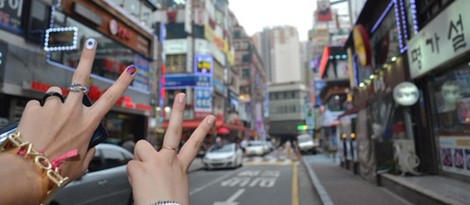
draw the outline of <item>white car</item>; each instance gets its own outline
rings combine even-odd
[[[206,153],[202,160],[204,165],[206,169],[223,168],[234,168],[238,167],[243,166],[243,153],[241,149],[234,143],[224,145],[220,146],[212,146]]]
[[[245,152],[247,156],[251,156],[256,155],[260,156],[263,155],[268,152],[268,148],[265,142],[263,141],[250,141],[247,144],[246,148],[245,146]]]
[[[301,152],[305,152],[303,153],[309,152],[313,154],[317,153],[316,152],[316,149],[318,145],[313,138],[313,137],[308,134],[303,134],[298,136],[297,135],[298,144]]]
[[[133,154],[119,146],[111,144],[98,144],[96,147],[96,152],[94,157],[89,165],[87,174],[71,182],[62,189],[58,191],[56,195],[51,202],[50,205],[60,205],[64,204],[68,205],[83,204],[91,205],[112,204],[120,204],[124,205],[133,204],[132,193],[131,187],[129,183],[126,168],[127,162],[133,159]]]

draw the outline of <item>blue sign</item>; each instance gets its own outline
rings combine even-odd
[[[212,112],[212,95],[213,91],[211,87],[195,87],[194,92],[195,92],[194,97],[195,95],[194,111],[197,112]]]
[[[215,90],[216,91],[224,95],[225,96],[227,95],[228,91],[228,89],[226,85],[225,85],[220,81],[216,79],[213,79],[213,82]]]
[[[212,77],[208,76],[203,76],[188,74],[184,75],[178,74],[166,74],[165,77],[165,83],[164,85],[165,89],[182,89],[188,87],[193,87],[197,86],[202,87],[211,87],[212,85]]]

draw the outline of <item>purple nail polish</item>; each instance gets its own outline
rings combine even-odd
[[[131,75],[133,75],[137,70],[137,68],[133,65],[129,65],[131,66],[128,66],[126,71]]]

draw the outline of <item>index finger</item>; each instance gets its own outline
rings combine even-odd
[[[196,156],[199,150],[204,139],[209,131],[213,127],[215,120],[214,116],[209,115],[211,116],[207,116],[198,126],[197,129],[193,132],[188,140],[184,145],[178,156],[181,160],[186,171],[188,169],[191,163]]]

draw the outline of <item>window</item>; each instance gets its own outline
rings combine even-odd
[[[435,113],[437,113],[437,123],[441,132],[442,133],[457,134],[466,133],[470,133],[470,67],[464,63],[457,69],[435,77],[433,85],[434,85],[434,89],[433,98],[435,102]]]
[[[79,48],[77,50],[50,52],[49,60],[56,62],[71,68],[77,68],[83,46],[85,42],[88,38],[95,38],[98,44],[95,60],[92,69],[92,74],[112,80],[116,80],[128,65],[133,64],[138,67],[139,71],[135,79],[131,85],[147,90],[149,89],[150,79],[150,70],[149,61],[129,48],[109,38],[98,32],[75,20],[59,12],[54,12],[54,27],[64,27],[73,26],[78,28],[77,44]]]
[[[186,55],[184,54],[180,54],[176,55],[167,55],[166,65],[167,69],[166,72],[169,73],[182,73],[186,71]]]
[[[243,79],[247,79],[250,78],[251,74],[251,72],[250,68],[243,68],[242,73],[242,77]]]
[[[110,149],[103,149],[102,152],[104,160],[105,166],[107,168],[111,168],[127,164],[127,162],[131,159],[126,159],[123,153],[118,150]]]

